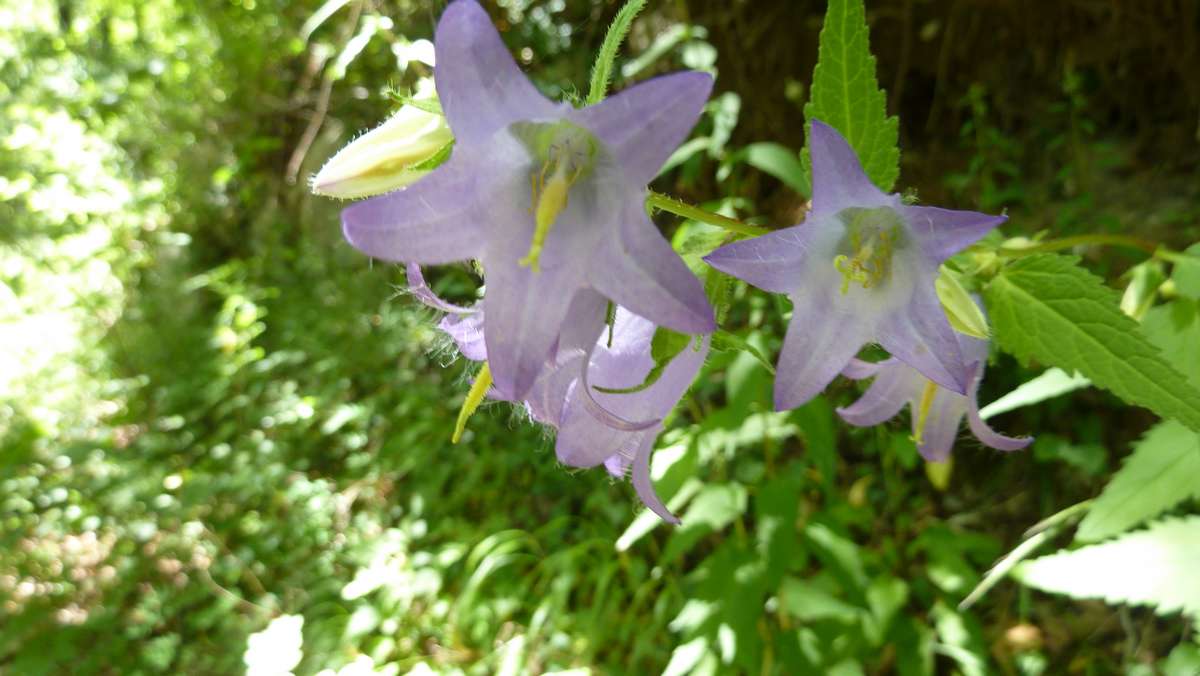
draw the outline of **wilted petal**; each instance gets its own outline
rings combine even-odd
[[[764,290],[777,293],[792,293],[798,291],[802,282],[802,271],[809,262],[810,255],[820,239],[820,224],[806,223],[776,231],[754,238],[731,243],[720,247],[703,259],[718,270],[734,276]],[[831,261],[811,261],[817,265],[831,263]]]
[[[659,77],[640,83],[597,104],[573,113],[570,118],[595,133],[607,146],[631,184],[640,186],[652,181],[672,153],[685,139],[696,123],[711,92],[714,80],[709,74],[698,72],[682,72]]]
[[[923,427],[918,429],[921,420],[919,399],[913,402],[912,419],[914,436],[920,440],[917,446],[922,457],[933,462],[943,462],[948,459],[958,432],[966,407],[965,397],[938,387],[923,421]]]
[[[939,263],[974,243],[992,230],[1006,221],[1006,216],[995,216],[969,211],[949,210],[935,207],[913,206],[904,206],[899,209],[902,216],[907,222],[911,230],[917,237],[924,252],[933,260]]]
[[[917,280],[907,307],[893,311],[878,328],[878,342],[890,353],[922,373],[925,377],[959,394],[965,393],[967,386],[966,370],[955,333],[949,324],[936,296],[932,279],[921,278]]]
[[[794,299],[794,313],[788,327],[780,355],[774,389],[775,408],[780,411],[799,407],[821,392],[847,365],[863,345],[871,339],[869,320],[853,308],[833,306],[810,295],[799,294]]]
[[[639,497],[645,505],[666,522],[676,525],[680,523],[679,519],[669,511],[656,492],[650,474],[650,461],[657,433],[653,431],[647,433],[638,446],[632,464],[632,482]]]
[[[850,207],[898,206],[898,198],[884,193],[874,185],[865,173],[857,156],[849,144],[833,127],[814,119],[810,124],[809,147],[812,164],[813,212],[824,215],[833,214]]]
[[[1032,437],[1016,438],[1005,436],[997,433],[988,426],[979,415],[978,396],[978,390],[982,377],[983,368],[981,363],[976,363],[973,368],[967,395],[967,420],[972,433],[983,443],[992,448],[1003,451],[1013,451],[1025,448],[1034,441]]]
[[[837,409],[838,414],[847,422],[853,425],[864,427],[879,424],[897,415],[908,402],[913,389],[913,383],[906,366],[895,360],[886,360],[881,366],[875,379],[862,397],[850,406]]]
[[[625,217],[616,235],[605,240],[590,265],[589,278],[593,287],[618,304],[662,326],[681,332],[693,334],[711,333],[716,328],[712,310],[701,284],[655,227],[637,203],[625,206]]]
[[[543,97],[515,63],[488,15],[474,0],[456,0],[447,7],[438,24],[435,36],[436,64],[434,71],[436,87],[441,104],[459,145],[473,145],[483,142],[495,132],[518,120],[554,116],[563,109]]]
[[[460,157],[456,154],[436,171],[407,188],[351,205],[342,212],[343,231],[346,238],[354,247],[371,256],[387,261],[438,264],[470,259],[481,254],[484,237],[477,201],[481,198],[476,185],[476,164]]]

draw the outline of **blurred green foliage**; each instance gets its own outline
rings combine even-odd
[[[535,673],[574,669],[624,673],[1195,673],[1200,651],[1176,617],[1059,599],[1003,583],[968,611],[957,606],[1031,524],[1099,492],[1152,418],[1092,389],[1005,417],[1003,428],[1042,436],[1030,453],[1000,457],[960,441],[949,490],[934,489],[902,424],[862,430],[835,424],[834,407],[856,396],[848,384],[792,413],[770,412],[771,376],[749,350],[718,351],[659,443],[654,466],[660,490],[685,524],[672,530],[638,509],[631,489],[596,472],[570,474],[556,464],[545,436],[504,405],[488,405],[458,447],[448,437],[466,380],[424,311],[399,296],[402,274],[391,266],[371,265],[341,242],[336,205],[308,196],[303,179],[352,133],[385,117],[385,88],[403,91],[430,70],[409,57],[412,41],[429,35],[441,3],[254,0],[12,0],[0,6],[0,660],[0,673],[233,673],[264,664],[301,673]],[[938,95],[963,121],[913,149],[921,194],[947,189],[964,205],[1013,210],[1016,229],[1131,231],[1179,245],[1200,239],[1196,164],[1143,171],[1129,133],[1109,133],[1087,101],[1106,84],[1084,65],[1064,71],[1054,96],[1030,103],[1052,113],[1023,128],[998,117],[993,104],[1010,83],[982,82]],[[770,89],[727,67],[727,26],[700,2],[654,3],[636,25],[615,85],[681,66],[718,71],[721,91],[662,183],[673,192],[712,199],[711,208],[794,221],[799,154],[738,124],[742,109],[774,109],[799,127],[804,91],[776,85],[804,73],[770,73]],[[490,8],[513,48],[550,95],[576,94],[617,3],[508,0]],[[1177,265],[1178,298],[1150,309],[1144,325],[1152,340],[1180,355],[1197,331],[1194,275]],[[785,303],[738,287],[733,313],[746,343],[773,355],[781,342]],[[989,371],[988,400],[1036,375],[1006,359]],[[467,271],[449,269],[435,280],[442,293],[470,296]],[[1131,262],[1118,252],[1092,262],[1116,282]],[[1150,186],[1152,194],[1113,195],[1117,183]],[[675,238],[713,236],[688,222]]]

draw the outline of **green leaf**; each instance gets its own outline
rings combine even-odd
[[[1178,293],[1189,298],[1200,300],[1200,244],[1195,244],[1188,248],[1184,255],[1176,259],[1172,273],[1172,277]]]
[[[875,58],[871,55],[863,0],[830,0],[820,36],[818,63],[814,71],[811,100],[804,107],[806,123],[818,119],[836,128],[847,140],[858,156],[866,173],[879,188],[885,191],[891,190],[899,174],[898,118],[886,116],[886,95],[877,85]],[[807,147],[802,154],[807,176],[811,176],[811,162]]]
[[[1152,343],[1159,347],[1166,359],[1196,387],[1200,389],[1200,303],[1185,298],[1181,298],[1172,302],[1152,308],[1146,314],[1141,327]]]
[[[1100,279],[1076,265],[1077,258],[1050,254],[1039,254],[1020,259],[1001,272],[988,286],[986,293],[995,336],[1000,347],[1026,362],[1032,359],[1070,371],[1076,371],[1130,403],[1144,406],[1166,418],[1177,418],[1192,428],[1200,430],[1200,393],[1163,359],[1161,352],[1142,333],[1137,323],[1119,311],[1117,293],[1104,285]]]
[[[1191,497],[1200,497],[1200,435],[1174,421],[1165,421],[1150,430],[1096,500],[1076,533],[1077,540],[1084,542],[1098,541],[1122,532],[1171,508],[1178,503]]]
[[[778,179],[793,190],[806,197],[811,196],[811,186],[808,179],[808,175],[798,153],[780,144],[767,142],[749,144],[743,150],[745,163]]]
[[[783,581],[779,591],[780,608],[788,614],[803,622],[814,622],[824,620],[831,620],[847,624],[857,623],[863,611],[856,607],[845,602],[811,582],[794,578],[788,578]]]
[[[1101,599],[1112,604],[1152,605],[1159,614],[1181,611],[1200,618],[1200,575],[1196,575],[1196,567],[1200,557],[1200,516],[1186,518],[1168,519],[1152,524],[1149,529],[1130,533],[1112,541],[1072,551],[1065,551],[1023,563],[1012,574],[1024,584],[1045,591],[1082,599]]]
[[[1051,368],[988,405],[980,409],[980,416],[984,419],[1065,394],[1090,385],[1089,380],[1077,374],[1072,375],[1058,368]]]

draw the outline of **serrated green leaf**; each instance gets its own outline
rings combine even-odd
[[[1014,577],[1028,586],[1081,599],[1100,599],[1113,604],[1151,605],[1160,615],[1180,611],[1200,618],[1200,575],[1195,574],[1200,557],[1200,516],[1159,521],[1143,531],[1130,533],[1112,541],[1072,551],[1065,551],[1023,563],[1014,572]]]
[[[1080,525],[1075,537],[1082,542],[1093,542],[1118,534],[1144,521],[1155,517],[1189,497],[1200,497],[1200,435],[1175,421],[1164,421],[1149,431],[1097,499]]]
[[[1193,387],[1200,388],[1200,303],[1185,298],[1181,298],[1169,303],[1152,308],[1146,313],[1142,323],[1142,329],[1152,343],[1160,349],[1167,361],[1189,380]]]
[[[1130,403],[1145,406],[1165,418],[1176,418],[1191,428],[1200,430],[1200,392],[1165,361],[1161,353],[1142,333],[1137,323],[1119,311],[1117,293],[1089,272],[1077,266],[1075,257],[1041,254],[1020,259],[1001,272],[987,287],[986,297],[996,339],[1001,348],[1026,362],[1032,359],[1070,371],[1076,371]]]
[[[858,156],[866,173],[881,190],[890,191],[899,175],[898,118],[887,116],[885,94],[877,84],[875,59],[870,52],[868,31],[863,0],[830,0],[820,36],[818,63],[814,71],[811,98],[804,108],[806,125],[816,118],[836,128],[847,140]],[[811,177],[811,161],[807,147],[802,154],[806,175]]]
[[[1172,278],[1175,284],[1177,292],[1182,295],[1193,299],[1200,300],[1200,244],[1195,244],[1187,249],[1184,255],[1176,259],[1172,274]]]

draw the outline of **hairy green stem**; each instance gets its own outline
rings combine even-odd
[[[741,221],[708,211],[686,203],[664,194],[650,191],[647,198],[647,204],[654,208],[687,218],[723,228],[729,231],[749,236],[758,236],[766,234],[771,231],[764,228],[748,224]]]
[[[1153,255],[1158,255],[1161,247],[1153,242],[1123,235],[1089,234],[1049,240],[1025,247],[1001,247],[998,251],[1001,255],[1012,257],[1021,257],[1041,253],[1052,252],[1084,245],[1107,245],[1138,249]]]
[[[629,0],[620,10],[608,30],[592,71],[589,93],[586,100],[586,105],[594,105],[603,100],[606,96],[616,55],[630,28],[634,19],[646,5],[646,0]]]

